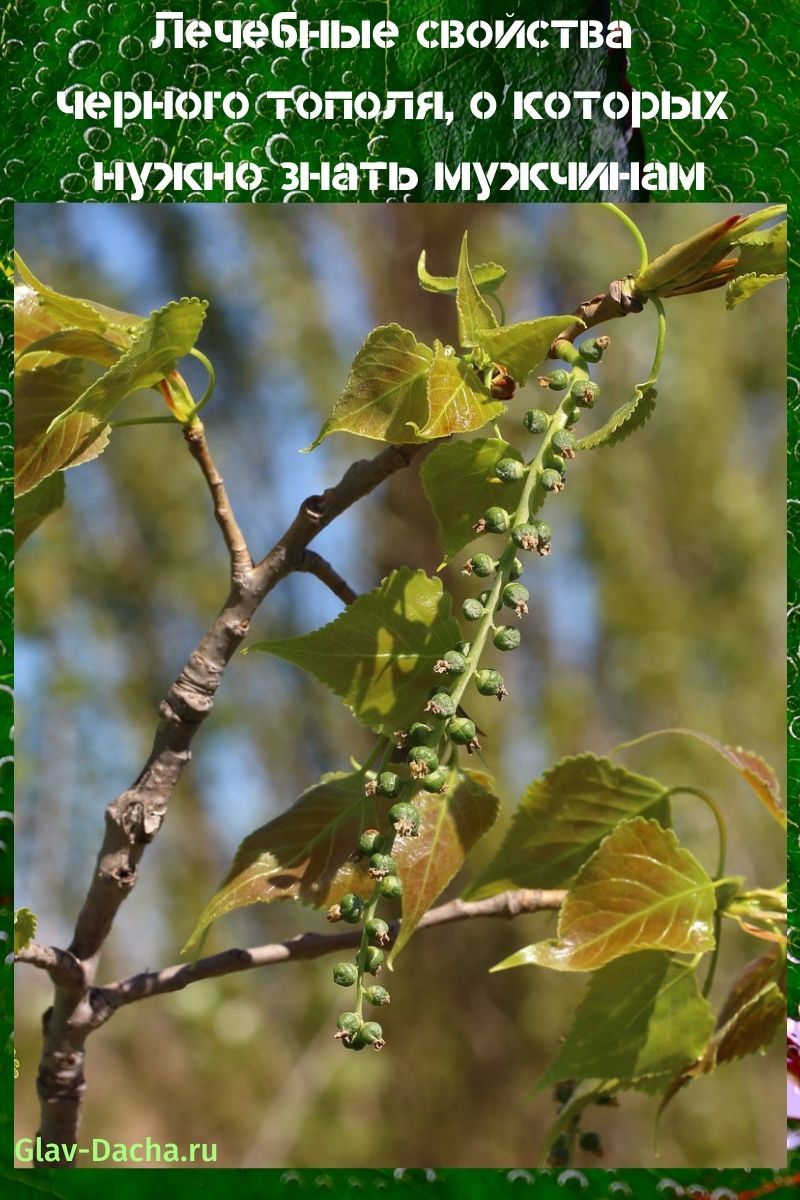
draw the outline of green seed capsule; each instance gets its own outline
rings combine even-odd
[[[578,349],[581,356],[587,363],[598,363],[602,358],[605,345],[599,345],[597,340],[593,339],[588,339],[581,344]]]
[[[560,430],[555,433],[551,441],[551,445],[556,452],[566,458],[574,457],[577,441],[574,435],[568,430]]]
[[[403,885],[401,879],[395,875],[388,875],[380,883],[380,893],[383,898],[390,899],[398,899],[402,897],[403,891]]]
[[[520,578],[524,572],[524,568],[523,564],[519,558],[514,558],[509,569],[509,577],[512,582]]]
[[[363,960],[365,972],[372,975],[376,975],[384,963],[384,954],[382,950],[374,946],[369,946],[365,948]]]
[[[385,1006],[389,1004],[391,1000],[389,992],[385,988],[380,985],[372,985],[364,990],[364,996],[370,1004],[377,1006]]]
[[[575,1090],[576,1084],[575,1080],[567,1080],[559,1083],[553,1088],[553,1097],[558,1104],[565,1104],[572,1096]]]
[[[417,836],[420,823],[420,813],[411,803],[403,802],[393,806],[388,812],[388,820],[398,835],[402,837]]]
[[[569,385],[570,375],[565,369],[557,368],[550,372],[547,378],[549,388],[556,391],[562,391]]]
[[[503,458],[495,465],[495,474],[502,482],[514,482],[522,478],[525,469],[523,465],[519,460],[511,458]]]
[[[375,1049],[379,1049],[383,1047],[385,1043],[381,1026],[376,1022],[366,1022],[359,1028],[358,1038],[364,1045],[372,1045]]]
[[[521,639],[521,635],[519,630],[515,628],[507,626],[502,626],[496,630],[493,640],[493,643],[496,648],[503,651],[510,651],[515,649],[520,645]]]
[[[473,721],[467,718],[459,717],[454,717],[448,723],[446,727],[446,732],[453,742],[459,745],[468,745],[476,738],[476,727]]]
[[[371,942],[377,945],[382,946],[387,944],[389,940],[389,925],[382,919],[372,917],[366,923],[365,928],[367,935]]]
[[[430,712],[439,717],[449,717],[455,714],[457,706],[456,703],[448,693],[442,692],[436,692],[429,700],[425,707],[426,711]]]
[[[563,481],[566,469],[566,460],[562,455],[551,452],[548,457],[548,461],[551,469],[556,470]]]
[[[355,964],[347,962],[339,962],[333,969],[333,978],[335,983],[341,986],[346,987],[354,985],[358,976],[358,971]]]
[[[373,878],[381,879],[396,872],[396,864],[391,855],[376,853],[370,857],[369,875]]]
[[[467,662],[463,655],[456,651],[449,651],[434,665],[434,671],[438,674],[448,674],[457,677],[464,673],[467,666]]]
[[[462,607],[462,615],[466,621],[477,621],[482,617],[484,611],[480,601],[474,598],[469,598],[464,600]]]
[[[550,422],[550,416],[542,410],[533,409],[526,412],[523,418],[523,424],[527,431],[532,434],[537,435],[543,434],[548,429]]]
[[[547,1165],[554,1168],[565,1167],[569,1165],[571,1158],[569,1142],[564,1134],[557,1136],[548,1153],[546,1161]]]
[[[351,924],[356,924],[361,920],[364,910],[364,904],[361,898],[353,893],[348,893],[339,900],[339,906],[342,920]]]
[[[436,751],[427,746],[418,746],[409,751],[408,758],[412,775],[416,778],[431,771],[436,769],[439,765],[439,759]]]
[[[567,417],[567,426],[569,430],[578,423],[582,415],[579,407],[574,407]]]
[[[491,575],[495,569],[495,563],[491,556],[485,553],[481,553],[474,556],[471,561],[473,573],[479,577],[485,577]]]
[[[402,790],[404,783],[403,779],[395,773],[390,771],[385,771],[378,775],[377,780],[377,789],[380,794],[387,798],[394,798],[398,796]]]
[[[474,678],[475,685],[480,694],[489,696],[498,694],[504,690],[504,682],[500,673],[492,669],[487,669],[477,672]]]
[[[384,840],[379,831],[371,828],[363,832],[359,838],[358,847],[360,853],[364,855],[369,855],[378,851],[383,844]]]
[[[588,380],[578,379],[573,384],[570,390],[570,397],[581,407],[592,408],[599,394],[599,387],[593,382]]]
[[[512,539],[518,548],[528,551],[535,550],[538,545],[538,537],[536,527],[530,524],[520,524],[513,529],[512,534]]]
[[[493,506],[488,509],[484,515],[485,528],[487,532],[496,533],[501,533],[507,531],[510,527],[511,519],[509,514],[504,508],[497,506]]]
[[[351,1037],[342,1038],[341,1045],[349,1050],[356,1051],[361,1051],[366,1049],[366,1043],[360,1040],[360,1031]]]
[[[433,733],[433,728],[428,724],[421,722],[417,722],[412,724],[408,732],[408,742],[413,746],[418,746],[423,744],[430,738]]]
[[[523,585],[516,583],[512,584],[510,583],[503,589],[503,603],[508,607],[517,611],[518,614],[527,612],[527,602],[529,598],[529,593],[527,588]]]
[[[595,1155],[602,1158],[602,1145],[600,1135],[593,1131],[585,1131],[580,1135],[579,1142],[580,1148],[584,1151]]]
[[[543,521],[538,521],[533,524],[536,531],[537,545],[537,549],[540,556],[547,556],[550,552],[552,536],[552,531],[550,525]]]
[[[462,641],[457,643],[454,649],[460,653],[465,656],[469,655],[471,648],[471,643],[466,641]]]
[[[541,475],[541,482],[546,491],[557,492],[563,490],[564,486],[563,478],[560,471],[552,468],[546,468]]]
[[[337,1028],[341,1034],[351,1037],[357,1033],[362,1024],[362,1020],[356,1012],[345,1012],[339,1015],[337,1022]]]
[[[433,793],[440,793],[446,790],[447,775],[444,769],[440,768],[435,771],[423,776],[421,780],[421,785],[425,791]]]

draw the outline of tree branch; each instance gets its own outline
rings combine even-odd
[[[550,348],[550,358],[558,357],[556,349],[558,341],[566,340],[574,343],[575,338],[589,329],[606,321],[624,317],[631,313],[642,312],[645,302],[644,298],[632,290],[631,280],[612,280],[606,292],[599,293],[590,299],[583,302],[574,310],[574,314],[579,320],[572,324],[553,341]]]
[[[206,438],[203,424],[198,418],[183,429],[184,437],[192,457],[197,461],[206,480],[212,499],[215,518],[222,532],[230,557],[232,574],[253,566],[252,559],[244,536],[238,524],[222,478],[214,464]]]
[[[64,989],[81,992],[86,987],[86,975],[82,964],[72,953],[56,947],[42,945],[32,941],[22,950],[15,952],[14,957],[15,962],[24,962],[48,973],[54,983]]]
[[[346,606],[351,604],[357,598],[357,594],[349,585],[335,570],[326,559],[314,551],[306,550],[303,556],[301,570],[314,575],[332,591]]]
[[[361,929],[355,928],[336,934],[305,933],[286,941],[247,949],[235,948],[188,963],[178,964],[153,972],[143,972],[122,980],[93,990],[102,1003],[95,1003],[93,1008],[110,1016],[120,1007],[149,997],[181,990],[190,984],[202,980],[287,962],[312,959],[358,947],[361,941]],[[564,891],[520,889],[507,891],[483,900],[470,902],[457,899],[428,911],[419,922],[417,930],[478,918],[513,918],[520,915],[558,909],[566,896]],[[391,923],[389,935],[392,944],[395,940],[403,923],[399,920]]]

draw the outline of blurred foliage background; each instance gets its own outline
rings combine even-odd
[[[532,566],[533,605],[520,652],[502,662],[512,699],[502,706],[478,700],[486,758],[505,806],[497,826],[451,889],[453,895],[489,859],[528,780],[565,754],[598,751],[652,730],[683,724],[759,751],[782,772],[784,757],[785,294],[774,286],[729,314],[716,292],[668,302],[668,340],[657,414],[629,443],[579,457],[564,496],[548,506],[555,552]],[[452,272],[465,227],[474,262],[492,258],[510,268],[503,295],[509,320],[568,310],[637,266],[633,241],[613,216],[594,206],[186,206],[18,205],[16,245],[38,276],[58,289],[143,313],[185,293],[211,301],[200,345],[216,364],[218,388],[204,416],[212,447],[255,553],[267,551],[307,495],[321,490],[376,444],[340,434],[301,457],[345,381],[350,360],[370,328],[395,319],[424,339],[455,340],[455,306],[417,288],[415,263],[424,246],[433,272]],[[348,1056],[331,1038],[339,1002],[326,959],[216,980],[126,1009],[90,1041],[84,1137],[216,1142],[224,1166],[530,1166],[554,1108],[548,1095],[528,1098],[587,982],[532,968],[490,976],[487,967],[551,930],[552,918],[541,914],[506,923],[474,923],[420,934],[398,960],[382,1055]],[[68,503],[22,550],[16,576],[19,722],[17,901],[39,912],[41,939],[65,945],[98,849],[104,805],[135,777],[149,746],[157,703],[226,593],[226,560],[201,479],[175,428],[118,429],[107,454],[68,477]],[[336,699],[287,664],[256,656],[234,660],[171,809],[103,956],[101,980],[172,962],[244,835],[282,810],[324,770],[343,768],[371,743]],[[680,1094],[662,1122],[659,1159],[653,1157],[651,1101],[628,1094],[618,1110],[597,1109],[590,1122],[603,1136],[606,1166],[777,1165],[784,1162],[783,1055],[779,1046],[769,1056],[726,1067]],[[442,554],[414,468],[399,475],[323,533],[316,545],[358,590],[373,588],[388,569],[405,562],[435,572]],[[664,737],[626,753],[625,763],[673,785],[690,782],[714,791],[729,816],[729,870],[770,886],[784,875],[784,849],[776,827],[743,783],[701,745]],[[656,314],[649,310],[611,326],[613,344],[597,374],[602,401],[581,426],[600,422],[650,371]],[[312,577],[294,576],[273,593],[254,625],[254,638],[303,632],[335,617],[339,602]],[[17,977],[20,1136],[36,1129],[35,1074],[47,981],[23,969]],[[322,913],[282,904],[240,911],[213,928],[207,949],[263,942],[326,926]],[[654,254],[731,211],[723,206],[651,205],[634,210]],[[678,834],[713,871],[717,836],[705,810],[676,800]],[[719,1001],[734,972],[763,946],[728,926],[712,999]],[[533,382],[514,402],[503,425],[520,444],[520,414],[538,400]],[[119,414],[159,411],[152,394]],[[458,565],[443,576],[460,598]]]

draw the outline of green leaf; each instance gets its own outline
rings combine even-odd
[[[734,246],[739,247],[740,253],[737,266],[740,274],[750,273],[780,275],[786,273],[788,247],[787,242],[787,222],[785,220],[768,229],[755,231],[739,237],[734,241]]]
[[[494,860],[468,893],[470,899],[487,897],[509,889],[524,888],[555,888],[565,886],[621,820],[646,813],[667,827],[670,822],[668,790],[656,781],[615,766],[607,759],[587,754],[563,760],[529,785],[514,814],[510,828]]]
[[[65,329],[76,329],[109,335],[112,340],[118,340],[121,346],[126,347],[130,342],[130,337],[119,337],[120,334],[130,334],[145,322],[143,317],[77,298],[62,295],[38,280],[19,255],[15,253],[15,268],[24,283],[36,296],[36,306],[32,306],[26,297],[24,321],[32,320],[36,311],[41,317],[48,318],[52,328]],[[15,347],[20,350],[21,346],[15,327]],[[25,344],[27,330],[24,324],[21,330]]]
[[[522,457],[516,449],[501,439],[491,438],[449,443],[436,446],[423,462],[420,473],[425,493],[443,533],[445,563],[476,537],[472,526],[490,506],[501,504],[512,512],[517,508],[525,479],[509,483],[494,482],[496,464],[506,456],[522,461]]]
[[[31,491],[27,493],[16,502],[14,512],[14,539],[15,551],[19,549],[48,515],[62,506],[65,498],[65,484],[63,472],[58,472],[43,480]]]
[[[427,424],[424,429],[413,428],[425,440],[446,437],[454,433],[468,432],[481,427],[504,411],[506,404],[493,400],[479,373],[470,363],[466,363],[447,350],[437,341],[434,346],[434,357],[428,374],[427,387],[429,415]]]
[[[593,974],[570,1031],[557,1056],[538,1083],[537,1091],[566,1079],[598,1079],[630,1082],[641,1078],[680,1070],[698,1059],[715,1025],[710,1004],[700,995],[695,971],[661,951],[644,951],[615,960]]]
[[[655,949],[694,954],[711,950],[715,945],[712,927],[715,905],[714,885],[699,862],[679,844],[673,832],[662,827],[658,822],[640,817],[621,822],[583,866],[560,909],[557,939],[530,945],[493,967],[495,971],[532,963],[558,970],[592,971],[617,958],[640,950]]]
[[[359,721],[376,731],[390,735],[419,717],[436,677],[432,670],[434,663],[460,639],[460,628],[451,614],[452,602],[439,580],[405,567],[391,573],[378,588],[359,597],[330,624],[298,638],[260,642],[249,648],[270,653],[307,670],[342,698]]]
[[[455,295],[458,287],[458,281],[456,276],[435,276],[429,273],[426,268],[426,253],[424,249],[420,255],[417,268],[418,277],[421,287],[426,290],[434,293]],[[498,264],[491,262],[475,266],[471,268],[472,277],[475,284],[481,292],[488,293],[495,292],[506,278],[506,270]]]
[[[355,357],[345,388],[315,440],[306,450],[312,450],[333,432],[342,431],[377,440],[398,443],[418,443],[426,440],[414,431],[424,428],[428,421],[427,375],[433,356],[431,349],[417,341],[415,335],[396,324],[376,328],[369,335]]]
[[[465,231],[462,240],[458,266],[456,304],[458,316],[459,342],[462,346],[470,348],[482,344],[478,331],[496,329],[498,324],[494,312],[482,296],[471,273],[468,258],[468,236]]]
[[[16,953],[26,948],[36,935],[37,917],[29,908],[23,907],[15,911],[14,918],[14,952]]]
[[[174,369],[176,360],[187,354],[194,346],[205,315],[206,303],[199,300],[184,298],[150,314],[140,325],[127,351],[98,379],[86,387],[67,409],[56,414],[46,428],[34,436],[15,457],[15,495],[23,495],[52,473],[95,457],[107,440],[107,421],[118,404],[134,391],[154,385]],[[40,413],[54,398],[53,386],[46,384],[40,397],[34,392],[38,381],[43,381],[39,371],[56,370],[52,368],[38,368],[22,376],[29,386],[32,410]],[[75,359],[64,359],[63,364],[75,363]]]
[[[21,371],[29,370],[38,365],[52,363],[64,357],[84,358],[105,366],[111,366],[116,362],[123,352],[119,346],[104,336],[95,332],[75,329],[57,331],[31,342],[17,354],[15,361],[15,372],[18,376]]]
[[[422,814],[419,837],[402,839],[392,852],[398,863],[404,887],[402,927],[390,954],[389,967],[410,939],[422,917],[459,870],[472,847],[493,825],[499,810],[499,799],[492,793],[493,782],[486,774],[473,771],[451,771],[448,776],[447,791],[443,797],[421,792],[414,796],[414,804]]]
[[[325,775],[321,782],[303,793],[291,808],[244,839],[222,885],[203,912],[182,953],[194,953],[212,922],[233,910],[256,903],[290,899],[318,908],[333,905],[348,891],[367,899],[374,889],[366,858],[355,859],[352,853],[364,828],[385,827],[392,800],[366,795],[363,773]],[[458,869],[469,850],[494,821],[499,803],[489,790],[490,782],[483,774],[451,772],[448,792],[443,796],[420,792],[413,800],[420,814],[419,837],[396,840],[392,853],[404,882],[403,930],[394,954],[406,942],[426,910]]]
[[[729,311],[741,302],[748,299],[766,285],[784,278],[784,274],[764,274],[749,273],[739,275],[727,284],[725,294],[726,306]]]
[[[577,448],[582,450],[604,446],[614,445],[622,441],[645,424],[654,411],[657,392],[654,386],[640,384],[635,387],[633,397],[618,408],[601,428],[578,441]]]
[[[578,320],[574,315],[544,317],[511,325],[482,329],[477,334],[478,344],[488,354],[492,361],[503,365],[519,385],[523,385],[529,374],[549,356],[549,348],[555,337]]]

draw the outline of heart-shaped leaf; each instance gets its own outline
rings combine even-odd
[[[529,374],[549,356],[549,349],[553,340],[568,327],[577,323],[574,315],[544,317],[510,325],[481,329],[476,335],[478,344],[489,356],[493,362],[503,365],[519,385],[523,385]]]
[[[642,384],[635,387],[633,397],[617,408],[607,422],[599,429],[578,441],[577,448],[582,450],[602,446],[614,445],[622,441],[634,432],[644,426],[654,412],[657,393],[656,388],[650,385]]]
[[[621,819],[646,814],[668,827],[670,820],[668,790],[654,780],[626,771],[606,759],[587,754],[563,760],[528,786],[514,814],[510,828],[494,860],[469,890],[469,898],[482,898],[513,888],[555,888],[565,886]]]
[[[456,301],[458,319],[459,341],[462,346],[470,348],[481,344],[478,331],[495,329],[498,323],[493,310],[483,298],[472,275],[468,259],[468,236],[465,231],[462,240],[458,267]]]
[[[15,350],[23,349],[30,339],[31,330],[28,323],[38,317],[51,327],[45,332],[52,332],[56,329],[76,329],[104,334],[124,348],[130,344],[130,335],[144,323],[145,318],[100,304],[60,294],[36,278],[19,254],[15,254],[15,268],[25,285],[35,296],[35,304],[30,297],[25,297],[20,313],[20,329],[17,333],[17,304],[15,296]]]
[[[444,542],[444,561],[448,561],[476,536],[472,526],[490,506],[499,504],[511,511],[517,508],[525,479],[508,483],[497,481],[495,470],[497,463],[506,456],[522,461],[520,453],[503,440],[493,438],[449,443],[436,446],[422,463],[421,478],[426,495],[442,531]]]
[[[428,422],[427,375],[433,357],[431,349],[418,342],[414,334],[396,324],[376,328],[369,335],[355,357],[344,391],[337,401],[315,440],[306,450],[312,450],[334,431],[345,431],[364,437],[392,443],[417,443],[427,440],[414,431],[424,428]]]
[[[195,952],[210,924],[227,913],[247,905],[291,899],[319,908],[333,905],[348,891],[366,898],[372,894],[376,882],[368,876],[368,860],[353,857],[359,836],[365,828],[386,828],[391,800],[366,795],[363,773],[325,775],[321,782],[302,794],[291,808],[244,839],[223,884],[204,910],[182,953]],[[443,795],[420,792],[413,798],[420,815],[419,837],[397,839],[392,853],[404,882],[403,925],[394,954],[407,942],[419,920],[460,867],[469,850],[494,821],[499,806],[488,777],[476,772],[449,772],[448,791]]]
[[[632,1082],[641,1078],[681,1070],[699,1057],[715,1025],[710,1004],[700,995],[695,971],[662,951],[644,951],[615,960],[592,975],[587,991],[576,1013],[573,1025],[556,1058],[538,1083],[537,1091],[566,1079],[597,1079]]]
[[[451,614],[452,602],[439,580],[405,567],[391,573],[376,589],[357,598],[333,622],[309,634],[292,639],[263,641],[249,648],[270,653],[307,670],[341,697],[362,724],[388,735],[420,718],[435,677],[432,665],[460,640],[460,627]]]
[[[428,374],[427,387],[429,415],[428,422],[424,429],[417,431],[425,441],[478,429],[503,412],[506,406],[503,402],[493,400],[480,375],[471,364],[464,362],[445,350],[440,343],[435,342],[433,361]]]
[[[648,949],[694,954],[711,950],[715,943],[712,927],[715,905],[714,885],[704,869],[688,851],[680,846],[673,832],[662,827],[658,822],[639,817],[621,822],[582,867],[561,908],[556,940],[541,942],[521,950],[491,969],[495,971],[527,964],[537,964],[559,970],[582,971],[595,970],[624,955]]]
[[[421,918],[456,874],[473,846],[495,822],[499,808],[499,801],[492,791],[492,780],[483,773],[471,771],[451,771],[448,775],[447,791],[443,797],[420,792],[413,800],[421,815],[420,833],[418,838],[403,839],[398,860],[404,887],[402,927],[392,950],[389,962],[390,966],[411,937]]]
[[[426,290],[434,293],[455,295],[458,287],[458,281],[456,276],[434,276],[426,270],[426,253],[423,249],[420,255],[417,268],[418,277],[421,287]],[[498,264],[491,262],[471,267],[471,273],[475,284],[481,292],[488,293],[495,292],[506,277],[506,270]]]
[[[14,504],[14,537],[15,551],[19,549],[48,515],[62,506],[65,495],[65,480],[62,472],[58,472],[43,480],[32,491],[28,492]]]

